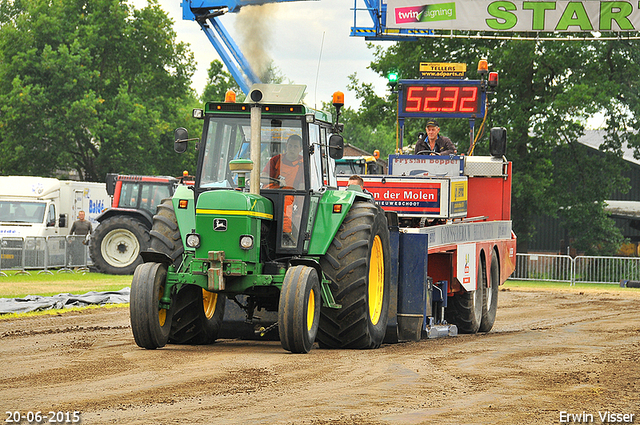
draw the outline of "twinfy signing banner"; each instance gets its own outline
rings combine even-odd
[[[640,7],[638,1],[600,1],[594,0],[572,1],[520,1],[464,0],[447,2],[428,0],[387,0],[387,28],[445,29],[450,30],[502,31],[526,32],[537,31],[547,32],[560,31],[576,32],[589,31],[640,31]]]

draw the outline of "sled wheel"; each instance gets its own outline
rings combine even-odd
[[[169,343],[198,345],[214,343],[217,338],[221,326],[224,313],[225,298],[218,294],[207,291],[196,285],[185,285],[177,293],[172,307],[173,317],[169,339]]]
[[[280,295],[278,313],[278,321],[280,340],[283,348],[294,353],[307,353],[311,350],[317,334],[320,314],[321,296],[318,276],[315,268],[300,265],[289,268],[285,275]]]
[[[482,318],[483,306],[483,294],[486,287],[485,270],[485,262],[481,258],[478,262],[477,279],[477,289],[474,291],[469,291],[449,297],[448,302],[448,306],[445,312],[445,319],[450,323],[457,325],[459,332],[471,334],[478,332]]]
[[[132,330],[136,344],[142,348],[151,349],[163,347],[168,341],[172,318],[171,309],[160,308],[159,303],[164,294],[165,283],[167,272],[165,265],[158,263],[144,263],[136,268],[131,285],[130,300],[130,317]]]
[[[489,332],[492,328],[495,321],[498,301],[498,297],[500,277],[500,271],[499,267],[498,256],[495,250],[492,250],[492,254],[489,279],[490,288],[485,287],[483,299],[483,311],[481,324],[478,332]]]
[[[113,216],[99,224],[91,238],[90,253],[93,264],[101,273],[121,275],[133,274],[137,266],[143,262],[140,253],[149,247],[149,229],[140,221],[130,216]]]
[[[376,348],[380,346],[385,336],[389,307],[390,258],[389,237],[386,218],[384,212],[371,202],[356,202],[350,209],[325,255],[321,259],[322,270],[331,281],[330,287],[336,302],[343,307],[339,309],[322,308],[317,339],[322,348],[354,348],[359,349]]]

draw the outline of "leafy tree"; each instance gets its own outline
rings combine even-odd
[[[201,97],[201,102],[214,101],[222,102],[225,99],[225,95],[228,90],[231,90],[239,96],[242,92],[239,86],[230,73],[224,70],[224,66],[222,62],[216,59],[212,61],[208,70],[208,81]]]
[[[474,66],[481,57],[489,58],[491,70],[500,72],[500,83],[496,94],[490,98],[486,127],[502,126],[507,128],[509,137],[508,157],[513,163],[512,217],[520,248],[524,249],[536,231],[532,217],[542,214],[559,215],[582,249],[591,252],[611,251],[621,240],[620,232],[603,212],[603,201],[615,189],[625,189],[626,183],[620,176],[621,145],[626,142],[639,149],[637,114],[640,110],[637,82],[639,54],[628,41],[554,41],[453,39],[400,41],[385,49],[378,47],[371,68],[383,77],[389,69],[399,70],[401,78],[419,78],[419,62],[455,62],[469,64],[468,78],[478,79]],[[362,100],[362,107],[356,113],[355,123],[367,127],[370,132],[390,133],[391,128],[388,117],[395,116],[397,98],[392,93],[380,98],[365,88],[354,78],[351,87]],[[586,120],[598,111],[604,113],[608,123],[608,135],[601,147],[606,154],[596,162],[567,154],[583,133]],[[458,152],[468,152],[470,147],[469,127],[465,120],[439,120],[443,133],[457,142]],[[406,121],[404,140],[412,144],[424,123]],[[582,186],[585,176],[601,175],[603,169],[609,174],[587,190]],[[488,138],[485,133],[474,148],[476,154],[488,153]],[[388,115],[386,119],[375,117],[378,112]],[[590,221],[590,228],[584,225],[585,221]]]
[[[182,43],[176,43],[171,21],[154,0],[141,10],[135,10],[121,0],[32,1],[26,2],[3,0],[0,4],[0,137],[0,173],[51,176],[75,171],[81,180],[102,181],[107,172],[150,174],[178,174],[193,161],[194,155],[186,155],[177,162],[173,152],[173,130],[188,118],[191,104],[196,100],[189,86],[193,70],[193,56]]]
[[[381,157],[385,157],[395,152],[396,142],[395,111],[391,103],[384,99],[377,97],[371,84],[365,84],[358,82],[356,73],[349,76],[350,82],[348,89],[355,92],[357,98],[362,100],[359,111],[355,112],[350,108],[344,108],[343,113],[345,128],[344,136],[346,141],[367,151],[372,152],[377,149],[381,152]]]

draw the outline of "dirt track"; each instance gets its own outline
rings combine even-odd
[[[284,353],[278,342],[222,340],[211,346],[171,346],[150,352],[137,347],[130,332],[128,309],[100,309],[54,316],[0,321],[0,402],[6,424],[10,412],[79,411],[83,424],[205,424],[238,424],[261,423],[308,424],[553,424],[572,417],[564,415],[587,413],[593,416],[593,423],[602,423],[598,411],[633,415],[632,422],[640,424],[640,292],[608,293],[569,291],[563,292],[504,290],[500,292],[498,315],[494,328],[489,334],[465,335],[454,338],[388,345],[374,351],[313,350],[307,356]]]

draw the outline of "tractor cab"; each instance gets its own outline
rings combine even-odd
[[[312,204],[316,205],[326,187],[337,187],[334,161],[328,147],[334,128],[329,114],[311,109],[300,103],[302,91],[294,92],[294,101],[280,92],[268,91],[272,86],[262,85],[263,97],[259,103],[208,102],[203,110],[196,110],[195,115],[204,118],[203,133],[199,147],[198,170],[195,181],[196,217],[207,214],[219,222],[232,213],[224,210],[238,195],[249,204],[241,209],[257,213],[254,217],[260,224],[262,255],[271,258],[281,254],[305,254],[308,249],[314,216]],[[187,138],[185,134],[176,134],[177,151]],[[252,120],[258,134],[252,134]],[[206,204],[212,208],[202,208]]]

